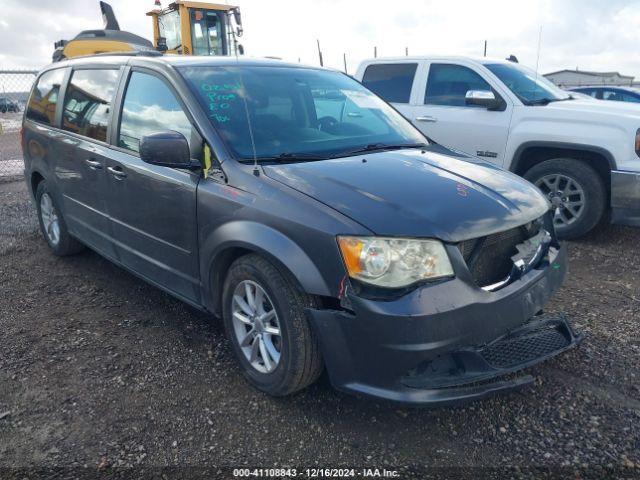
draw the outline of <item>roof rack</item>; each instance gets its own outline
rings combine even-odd
[[[79,56],[68,59],[73,60],[77,58],[85,58],[109,56],[125,56],[134,57],[138,56],[151,57],[158,57],[163,55],[163,53],[158,51],[151,50],[141,51],[117,52],[105,52],[97,53],[86,55]]]

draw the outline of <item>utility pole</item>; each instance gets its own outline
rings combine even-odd
[[[343,57],[344,69],[345,74],[348,74],[347,67],[346,53],[343,53]]]
[[[484,43],[484,57],[488,56],[487,55],[487,40],[485,40]]]
[[[320,66],[323,66],[323,59],[322,52],[320,46],[319,39],[317,39],[317,45],[319,57]]]

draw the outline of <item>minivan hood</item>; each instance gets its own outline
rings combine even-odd
[[[447,242],[457,242],[502,231],[522,225],[543,215],[549,208],[548,202],[535,186],[513,174],[475,159],[462,159],[429,151],[401,150],[320,161],[268,166],[263,167],[267,176],[316,199],[356,221],[378,235],[437,238]]]

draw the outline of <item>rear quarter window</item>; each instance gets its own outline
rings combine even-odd
[[[42,74],[38,80],[31,94],[27,108],[26,114],[26,118],[45,125],[53,125],[55,117],[56,106],[61,85],[64,79],[65,69],[55,69]]]
[[[397,103],[409,103],[413,83],[417,67],[417,63],[394,63],[392,64],[379,64],[369,65],[365,70],[362,82],[364,86],[375,93],[388,102]]]

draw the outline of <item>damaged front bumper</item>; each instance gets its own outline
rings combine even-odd
[[[581,339],[562,316],[539,318],[535,317],[563,281],[566,267],[566,250],[562,247],[549,252],[549,261],[541,269],[533,269],[506,287],[494,292],[485,291],[463,278],[423,287],[392,301],[369,300],[353,295],[348,296],[354,312],[331,310],[308,310],[312,324],[320,340],[327,369],[333,385],[340,390],[410,404],[445,404],[484,398],[497,392],[524,386],[532,381],[531,375],[505,381],[496,378],[531,366],[575,346]]]

